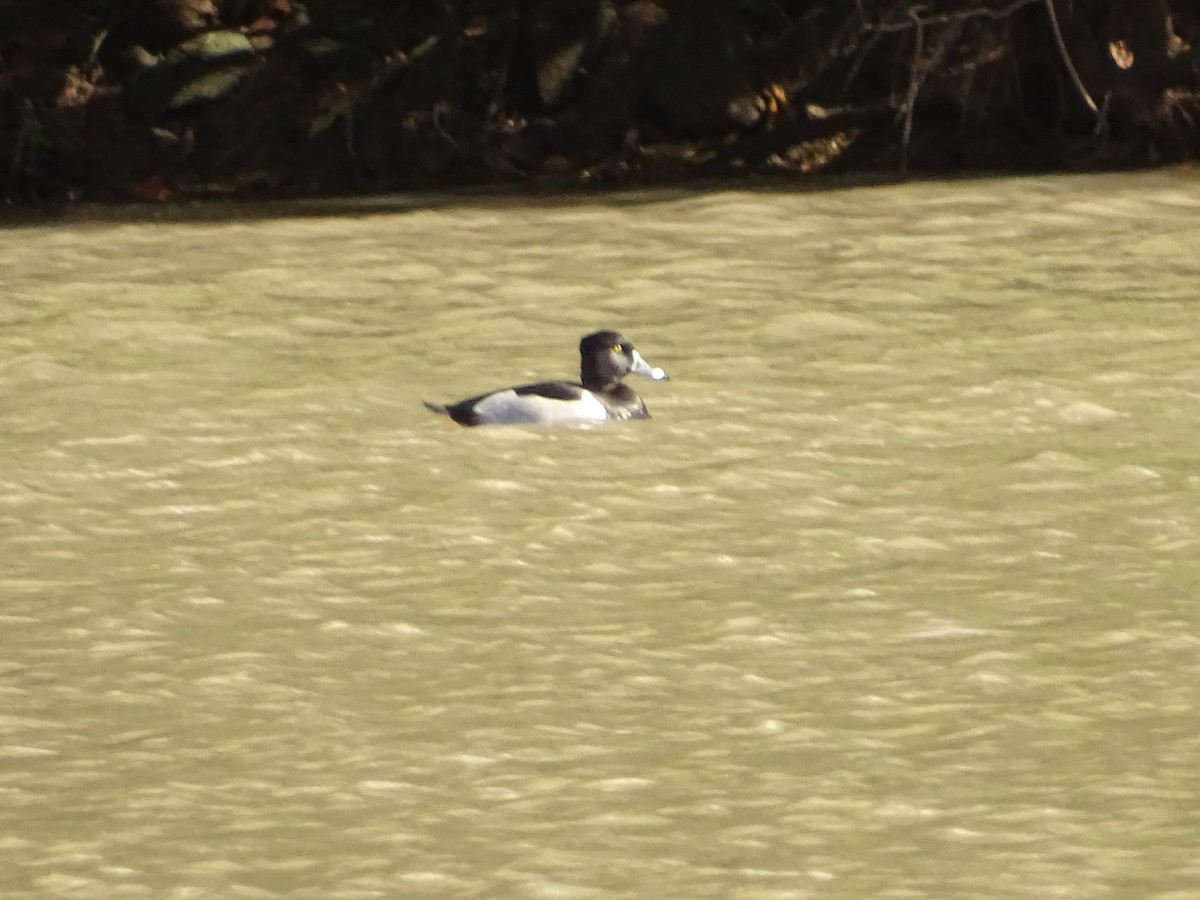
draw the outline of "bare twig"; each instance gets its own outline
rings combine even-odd
[[[900,171],[901,177],[906,177],[908,169],[908,156],[916,98],[923,80],[921,69],[921,57],[924,47],[924,24],[914,8],[910,12],[916,24],[916,31],[908,90],[904,106],[904,121],[902,137]]]
[[[922,18],[914,14],[920,7],[909,10],[908,15],[904,21],[888,22],[866,26],[866,30],[885,33],[903,31],[913,27],[915,22],[919,22],[922,26],[933,26],[965,21],[974,18],[985,18],[996,20],[1008,18],[1021,8],[1038,0],[1015,0],[1011,4],[998,10],[985,7],[980,7],[959,12],[948,13]]]
[[[844,90],[848,91],[849,87],[856,79],[862,67],[877,44],[883,40],[884,31],[865,23],[861,27],[863,33],[869,34],[864,43],[855,48],[856,57],[845,78]],[[889,16],[897,9],[904,5],[905,0],[899,0],[886,15]],[[911,21],[903,27],[912,27]]]
[[[1099,114],[1100,110],[1083,83],[1071,59],[1057,19],[1054,0],[1044,0],[1052,31],[1062,60],[1077,90],[1087,105],[1093,113]]]

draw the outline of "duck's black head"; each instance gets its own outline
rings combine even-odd
[[[603,330],[584,336],[580,342],[581,370],[581,381],[584,387],[590,390],[605,390],[617,384],[628,374],[633,373],[656,380],[666,380],[669,376],[660,368],[653,368],[644,360],[628,338],[615,331]]]

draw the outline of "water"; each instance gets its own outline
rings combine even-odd
[[[72,223],[7,231],[0,252],[0,891],[5,897],[702,898],[1194,897],[1200,888],[1200,627],[1194,605],[1200,520],[1196,285],[1200,279],[1200,196],[1187,173],[1005,180],[792,194],[632,195],[582,203],[489,203],[242,221]],[[573,373],[578,335],[598,327],[622,328],[673,381],[636,383],[654,419],[591,429],[457,428],[420,407],[506,384]]]

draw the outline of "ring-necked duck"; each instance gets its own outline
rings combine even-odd
[[[512,387],[474,396],[452,404],[423,403],[431,411],[447,415],[460,425],[516,424],[545,423],[648,418],[649,413],[640,397],[621,381],[627,374],[633,373],[655,380],[666,380],[669,376],[660,368],[652,367],[645,361],[627,338],[617,332],[605,330],[583,336],[579,346],[581,361],[581,383],[554,381]]]

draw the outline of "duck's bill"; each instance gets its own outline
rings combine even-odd
[[[655,380],[669,380],[669,376],[662,368],[652,367],[642,358],[639,352],[635,349],[632,354],[632,363],[630,371],[635,374]]]

